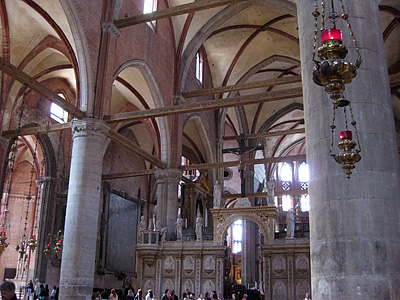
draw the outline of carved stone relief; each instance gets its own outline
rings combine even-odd
[[[204,258],[204,264],[203,262],[204,268],[204,272],[208,275],[213,275],[211,274],[215,273],[215,260],[212,256],[208,256]]]
[[[144,265],[144,275],[146,276],[150,275],[154,275],[156,271],[155,270],[155,266],[154,261],[152,261],[153,263],[149,265],[146,260],[146,263]]]
[[[163,292],[167,289],[174,289],[174,284],[173,280],[169,279],[165,279],[162,286],[162,291],[160,292],[165,293]],[[161,299],[161,296],[160,297]]]
[[[143,294],[144,294],[150,289],[152,289],[154,291],[155,284],[154,283],[154,279],[148,279],[144,282],[143,287],[143,292],[144,290]]]
[[[190,291],[194,291],[194,285],[192,280],[188,279],[189,280],[185,280],[182,287],[182,291],[183,291],[187,288]]]
[[[170,274],[174,271],[175,267],[174,269],[175,261],[173,257],[169,256],[164,260],[164,271],[168,274]]]
[[[194,269],[194,259],[190,256],[189,256],[185,258],[183,264],[183,269],[187,275],[191,275],[193,273]]]
[[[305,295],[305,294],[310,292],[310,285],[309,280],[301,279],[297,279],[296,282],[295,287],[296,285],[296,295],[295,299],[297,300],[301,300],[304,299]]]
[[[274,300],[278,300],[287,299],[287,287],[286,280],[282,280],[278,279],[279,280],[273,280],[272,289],[272,299]]]
[[[272,258],[272,270],[274,275],[284,275],[286,271],[286,261],[285,256],[281,255],[274,255]]]
[[[308,254],[297,254],[295,258],[295,266],[296,274],[301,275],[307,275],[309,272],[310,265],[309,261],[309,257]]]
[[[212,294],[212,290],[213,291],[216,289],[215,284],[213,280],[207,280],[203,285],[202,291],[204,295],[207,291],[211,297]]]

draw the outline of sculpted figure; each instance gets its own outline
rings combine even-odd
[[[292,238],[294,237],[295,225],[295,218],[291,210],[288,210],[287,213],[286,217],[287,229],[287,238]]]
[[[179,214],[177,220],[175,224],[175,229],[178,242],[179,241],[183,240],[182,239],[182,234],[183,220]]]
[[[198,241],[202,240],[202,235],[203,219],[201,215],[200,211],[198,211],[196,221],[196,229],[195,227],[196,238]]]
[[[145,218],[142,214],[139,225],[139,232],[141,232],[145,230],[145,225],[146,227],[145,222]]]
[[[221,196],[222,192],[221,187],[218,182],[217,180],[214,185],[213,195],[214,201],[214,208],[220,208],[221,204]]]
[[[163,227],[161,230],[161,241],[166,241],[166,237],[167,235],[168,229],[167,227]]]
[[[267,205],[270,206],[275,206],[274,198],[275,196],[275,180],[272,180],[267,182],[268,200]]]

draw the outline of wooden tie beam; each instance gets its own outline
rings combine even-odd
[[[7,138],[16,137],[17,135],[20,136],[30,135],[45,134],[51,132],[59,131],[62,130],[71,129],[71,125],[70,121],[65,123],[59,124],[52,124],[40,126],[22,128],[17,131],[18,130],[13,130],[3,131],[2,133],[2,137]]]
[[[133,112],[121,113],[113,115],[108,115],[104,117],[104,121],[111,123],[115,122],[130,121],[173,115],[218,109],[253,104],[264,102],[269,102],[293,98],[302,96],[302,87],[278,91],[274,91],[252,95],[235,97],[222,99],[188,103],[167,107],[157,108]]]
[[[203,0],[201,1],[196,1],[186,4],[175,6],[154,12],[125,18],[114,21],[115,26],[119,29],[138,24],[175,16],[190,13],[208,9],[227,5],[238,2],[242,2],[247,0]]]
[[[300,128],[300,129],[287,130],[270,132],[253,134],[244,135],[244,138],[249,139],[263,138],[266,137],[280,136],[305,133],[305,129],[304,128]],[[241,137],[239,136],[227,136],[223,137],[223,140],[237,140]]]
[[[54,102],[57,104],[70,114],[80,119],[84,117],[84,112],[58,95],[58,94],[47,88],[30,76],[21,70],[5,60],[4,58],[0,57],[0,70],[6,73],[10,76],[24,85],[35,91],[41,95]]]
[[[237,91],[270,86],[274,86],[301,82],[301,76],[292,76],[288,77],[280,78],[269,80],[251,82],[220,87],[207,89],[197,90],[193,91],[183,92],[182,95],[185,98],[199,97],[202,96],[218,94],[229,92]]]
[[[135,153],[136,154],[148,161],[154,165],[162,169],[165,169],[166,165],[161,160],[144,150],[139,146],[134,143],[116,131],[112,129],[110,129],[108,135],[109,138],[116,143],[129,149]]]

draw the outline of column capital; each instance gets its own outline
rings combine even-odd
[[[107,32],[111,33],[116,37],[120,37],[120,31],[115,25],[113,22],[109,22],[103,21],[101,24],[101,25],[103,32]]]
[[[155,177],[156,181],[161,182],[171,182],[178,183],[182,176],[182,171],[178,169],[172,168],[168,168],[170,169],[156,169],[154,172]]]
[[[72,130],[73,138],[90,135],[94,135],[105,136],[107,135],[110,129],[110,128],[107,124],[107,123],[101,120],[91,118],[88,118],[84,119],[76,119],[72,120],[71,125]]]

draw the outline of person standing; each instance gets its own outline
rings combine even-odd
[[[116,293],[115,289],[112,289],[109,297],[108,300],[118,300],[118,295]]]
[[[34,286],[32,280],[29,280],[28,284],[27,285],[27,300],[31,300],[31,298],[34,293]]]
[[[177,295],[176,295],[174,290],[171,290],[171,294],[170,292],[172,300],[179,300]]]
[[[50,299],[55,299],[56,293],[56,288],[58,287],[54,286],[53,287],[53,288],[50,294]]]
[[[162,300],[171,300],[171,295],[169,289],[166,289],[164,294],[161,299]]]
[[[152,290],[150,289],[149,289],[147,294],[145,298],[145,300],[155,300],[155,298]]]
[[[127,293],[126,300],[134,300],[135,298],[135,296],[132,290],[130,288]]]
[[[138,289],[137,294],[135,296],[135,300],[142,300],[142,290],[140,289]]]
[[[306,293],[304,300],[311,300],[311,298],[310,293]]]
[[[2,300],[17,300],[15,292],[15,285],[13,282],[9,281],[4,281],[0,286],[0,288]]]

